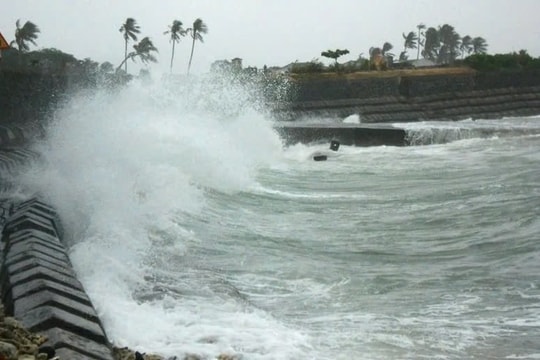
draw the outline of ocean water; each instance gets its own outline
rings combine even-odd
[[[110,340],[116,345],[168,356],[194,354],[208,360],[224,354],[250,359],[540,359],[540,118],[528,118],[403,124],[414,147],[342,147],[325,162],[312,162],[311,154],[328,149],[328,144],[283,146],[270,116],[253,100],[251,88],[231,87],[187,91],[161,84],[145,85],[135,83],[123,90],[76,94],[57,111],[44,140],[34,145],[44,160],[22,174],[20,197],[39,192],[57,209],[63,222],[72,262],[101,318]]]

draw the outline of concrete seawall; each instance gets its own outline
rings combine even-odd
[[[407,145],[405,130],[387,125],[364,125],[360,126],[346,125],[335,126],[329,125],[297,125],[294,123],[276,127],[277,131],[284,140],[286,145],[291,145],[297,143],[319,143],[323,142],[328,143],[333,140],[339,141],[341,145],[358,146],[378,146],[382,145],[397,146],[402,146]]]

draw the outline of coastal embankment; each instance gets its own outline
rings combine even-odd
[[[332,139],[340,140],[343,144],[361,146],[384,145],[410,145],[404,130],[389,124],[434,120],[441,121],[451,121],[469,119],[494,119],[498,118],[531,116],[540,114],[540,71],[521,71],[514,70],[478,72],[468,68],[441,68],[410,70],[395,70],[346,74],[306,74],[292,76],[293,97],[291,101],[276,108],[275,115],[283,121],[278,129],[288,144],[328,141]],[[361,124],[353,126],[340,122],[345,118],[355,114]],[[303,123],[304,119],[311,119],[309,124]],[[314,123],[314,119],[320,119],[320,124]]]
[[[514,70],[478,72],[468,68],[436,68],[416,70],[395,70],[346,74],[328,74],[292,76],[293,89],[293,100],[275,111],[285,120],[296,120],[303,117],[330,117],[343,118],[352,114],[359,114],[362,123],[408,122],[428,120],[457,120],[469,118],[497,118],[513,116],[527,116],[540,114],[540,71],[518,71]]]

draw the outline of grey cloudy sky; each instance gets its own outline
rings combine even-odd
[[[116,65],[123,59],[123,39],[118,30],[127,17],[134,17],[141,27],[141,36],[149,36],[158,48],[160,64],[155,68],[167,70],[172,47],[163,33],[175,18],[182,21],[187,28],[198,16],[208,25],[209,31],[203,44],[196,43],[193,68],[196,72],[206,72],[213,60],[239,57],[244,60],[244,66],[285,65],[296,60],[307,61],[320,57],[321,51],[338,48],[347,49],[352,53],[342,61],[357,58],[361,53],[366,54],[371,46],[380,46],[387,40],[394,45],[396,55],[403,49],[402,33],[414,30],[419,22],[434,27],[447,23],[454,26],[459,35],[482,36],[488,41],[490,53],[507,52],[526,49],[535,57],[540,56],[540,31],[539,20],[540,0],[341,0],[84,0],[0,0],[0,31],[8,41],[13,40],[16,19],[29,20],[37,24],[41,30],[37,48],[54,47],[82,58],[89,57],[100,62],[109,61]],[[185,72],[191,46],[190,39],[185,37],[177,47],[175,72]]]

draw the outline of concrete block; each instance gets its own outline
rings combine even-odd
[[[50,206],[36,198],[32,198],[20,204],[16,207],[15,211],[22,211],[26,210],[30,208],[36,208],[41,210],[42,211],[47,212],[51,214],[55,214],[55,210]]]
[[[29,282],[36,279],[46,279],[71,288],[83,291],[84,290],[82,284],[73,276],[58,272],[47,268],[42,266],[37,266],[26,270],[13,275],[9,277],[9,282],[11,286]]]
[[[45,289],[35,293],[29,296],[18,299],[14,304],[14,309],[13,313],[15,318],[19,318],[33,309],[45,306],[50,306],[58,308],[87,320],[100,323],[99,319],[93,307],[87,304],[66,297],[62,295]]]
[[[58,236],[54,227],[50,221],[44,222],[40,219],[38,219],[28,216],[24,216],[16,221],[12,222],[8,219],[8,221],[3,231],[4,236],[7,234],[23,229],[33,229],[47,233],[53,236]]]
[[[68,259],[67,255],[64,249],[60,247],[56,247],[48,243],[44,243],[37,240],[35,241],[30,241],[20,242],[16,243],[9,247],[9,251],[6,253],[5,258],[7,262],[11,257],[19,255],[19,254],[34,250],[34,251],[38,251],[52,257],[56,258],[60,260],[64,259]]]
[[[32,258],[23,259],[19,262],[15,262],[10,264],[5,265],[6,269],[5,270],[10,277],[18,273],[26,270],[32,268],[40,266],[59,273],[70,276],[75,277],[76,275],[72,268],[67,264],[60,266],[56,264],[40,258],[30,257]]]
[[[48,215],[44,213],[37,212],[33,212],[32,209],[29,209],[23,212],[20,211],[15,213],[10,217],[9,222],[12,223],[16,223],[20,221],[25,218],[30,218],[42,223],[49,224],[52,220],[52,219],[51,215]]]
[[[70,262],[66,254],[58,256],[59,255],[52,256],[49,254],[34,250],[29,250],[29,251],[14,255],[9,253],[4,260],[4,264],[13,264],[21,262],[30,259],[34,258],[45,261],[52,264],[63,267],[64,266],[71,266]]]
[[[62,351],[71,351],[69,355],[74,355],[78,356],[82,354],[84,359],[95,359],[112,360],[112,350],[106,345],[97,343],[74,333],[61,329],[56,328],[41,332],[49,339],[44,345],[53,347],[61,359],[74,359],[72,356],[66,357],[67,353]]]
[[[92,355],[86,353],[80,352],[76,349],[72,349],[67,347],[62,347],[57,349],[56,354],[57,355],[59,359],[80,360],[95,360],[93,359],[102,360],[106,360],[113,359],[112,355],[109,355],[109,357],[98,357],[90,356]]]
[[[32,235],[25,239],[24,238],[14,242],[13,241],[9,241],[5,244],[4,251],[7,254],[13,254],[14,255],[21,251],[18,249],[22,248],[27,249],[33,246],[39,246],[50,249],[52,251],[59,253],[66,254],[65,248],[62,244],[57,241],[53,242],[47,240],[43,240]]]
[[[28,282],[15,285],[12,286],[8,294],[6,294],[6,300],[10,297],[12,302],[24,297],[29,296],[43,290],[49,290],[79,302],[91,305],[91,303],[88,297],[84,291],[64,285],[54,281],[39,278]],[[4,301],[5,303],[9,301]]]
[[[20,243],[40,243],[47,246],[58,247],[64,250],[64,246],[58,238],[51,236],[47,234],[35,231],[35,233],[28,232],[23,234],[19,234],[18,236],[7,236],[6,241],[6,249],[8,249],[15,244]]]
[[[107,344],[107,339],[99,323],[85,319],[56,307],[47,305],[29,311],[20,317],[19,321],[31,331],[40,332],[56,328],[66,330],[78,334],[83,337],[101,344]]]

